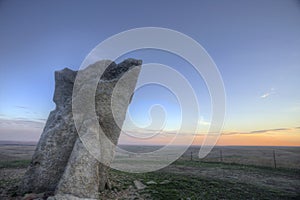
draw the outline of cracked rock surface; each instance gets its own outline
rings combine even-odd
[[[90,121],[96,120],[101,127],[106,136],[113,144],[117,144],[120,133],[120,127],[125,119],[126,111],[131,99],[141,67],[142,60],[128,59],[118,64],[108,60],[99,61],[80,71],[74,71],[66,68],[60,71],[55,71],[55,91],[53,100],[57,107],[50,113],[29,167],[28,167],[19,187],[19,193],[39,193],[49,191],[55,191],[56,196],[50,198],[63,199],[72,199],[76,198],[87,199],[96,199],[101,191],[106,187],[108,167],[97,160],[86,148],[79,136],[75,125],[72,110],[72,100],[77,97],[73,92],[76,77],[80,72],[85,78],[86,82],[76,82],[79,89],[90,92],[92,82],[97,80],[96,90],[94,92],[94,104],[96,115],[96,119],[90,119],[89,116],[83,116],[83,121],[79,129],[86,130],[92,129],[95,130]],[[117,100],[114,101],[114,105],[117,110],[118,115],[114,116],[111,109],[112,103],[111,99],[116,85],[125,73],[131,71],[130,75],[122,81],[121,87],[116,94]],[[99,150],[101,153],[105,152],[109,155],[106,164],[109,165],[114,153],[114,149],[110,146],[102,141],[100,137],[94,136],[99,139]],[[97,77],[97,70],[106,68],[101,77]],[[84,106],[90,100],[82,98],[80,103]],[[115,121],[116,116],[121,123],[117,125]]]

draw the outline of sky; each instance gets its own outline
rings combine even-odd
[[[80,1],[45,1],[31,0],[27,1],[9,0],[0,0],[0,9],[0,140],[37,141],[50,111],[54,109],[55,105],[52,100],[54,91],[54,71],[68,67],[74,70],[78,70],[85,57],[98,44],[114,34],[130,29],[144,27],[160,27],[172,29],[184,33],[202,45],[215,62],[222,77],[226,93],[226,114],[222,134],[217,145],[267,145],[296,146],[300,145],[300,31],[300,0],[259,0],[243,1],[235,0],[219,1],[215,0],[207,1]],[[154,119],[159,122],[165,120],[164,134],[142,141],[122,134],[119,142],[126,144],[164,144],[172,139],[169,133],[177,130],[180,122],[180,107],[174,95],[166,88],[156,85],[150,85],[137,90],[128,111],[132,119],[139,128],[131,128],[125,120],[124,127],[135,134],[154,131],[160,128],[154,124],[147,127]],[[202,77],[197,75],[190,64],[175,55],[157,50],[142,50],[121,56],[120,60],[129,57],[141,58],[144,64],[154,62],[165,64],[179,72],[190,82],[200,103],[199,122],[199,132],[193,133],[186,128],[182,137],[196,136],[194,144],[200,144],[203,139],[202,133],[209,129],[211,117],[211,105],[210,96]],[[163,109],[154,109],[149,113],[153,105],[161,105]],[[141,71],[140,79],[147,75]]]

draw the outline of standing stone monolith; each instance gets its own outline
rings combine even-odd
[[[115,121],[112,109],[111,100],[114,88],[123,75],[130,70],[132,70],[131,76],[122,82],[122,91],[117,94],[118,99],[115,102],[118,112],[118,117],[121,122],[121,127],[125,117],[127,108],[130,102],[137,80],[141,68],[142,60],[128,59],[118,64],[108,60],[99,61],[78,72],[67,69],[55,72],[55,88],[54,101],[57,107],[50,114],[29,166],[19,187],[20,193],[27,193],[32,192],[37,193],[49,191],[55,192],[55,199],[74,199],[78,198],[97,199],[99,191],[104,189],[108,181],[107,172],[112,157],[104,164],[98,161],[88,150],[85,145],[79,137],[74,122],[72,110],[72,99],[77,98],[73,93],[73,89],[76,77],[80,72],[89,77],[88,80],[98,79],[99,81],[96,88],[94,105],[97,116],[96,119],[89,119],[89,116],[84,116],[84,120],[80,128],[82,130],[96,129],[92,122],[97,121],[103,130],[105,134],[113,144],[117,144],[120,133],[120,128]],[[99,152],[109,152],[109,155],[113,155],[115,149],[107,148],[107,144],[101,142],[100,136],[99,147]],[[108,66],[101,77],[96,76],[95,70],[106,67]],[[85,91],[89,89],[89,83],[79,83],[81,89]]]
[[[56,108],[50,114],[48,118],[42,134],[38,143],[30,164],[19,187],[21,193],[27,193],[31,192],[38,193],[46,191],[54,191],[64,171],[75,142],[78,137],[72,116],[72,103],[71,103],[73,87],[77,72],[76,72],[66,68],[55,72],[55,91],[53,100],[56,104]]]

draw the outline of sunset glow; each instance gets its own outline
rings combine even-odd
[[[101,42],[114,35],[129,29],[145,27],[160,27],[177,31],[186,35],[201,45],[209,55],[216,65],[225,89],[226,99],[226,116],[217,145],[300,146],[300,95],[299,91],[300,81],[300,28],[299,1],[237,1],[233,3],[208,1],[204,2],[190,2],[185,4],[187,12],[182,12],[182,4],[174,3],[166,16],[166,9],[170,7],[168,2],[147,3],[138,1],[131,5],[126,2],[110,3],[101,1],[88,4],[73,2],[71,12],[65,13],[71,7],[66,3],[57,4],[48,2],[26,1],[0,1],[0,25],[1,29],[0,50],[3,56],[0,61],[1,70],[0,77],[0,140],[19,141],[38,141],[49,114],[55,107],[53,96],[55,88],[54,71],[67,67],[76,71],[90,51]],[[158,63],[167,66],[187,81],[197,100],[198,108],[191,106],[183,112],[177,95],[168,88],[160,85],[150,84],[137,89],[133,96],[123,128],[137,137],[140,133],[148,137],[151,132],[159,131],[160,135],[146,139],[139,139],[121,134],[119,144],[146,144],[163,145],[169,143],[179,130],[180,139],[176,144],[188,144],[201,145],[205,134],[209,129],[213,115],[211,93],[208,88],[207,81],[186,59],[166,51],[146,48],[121,55],[115,62],[131,57],[143,60],[139,81],[159,78],[173,82],[179,92],[188,92],[186,85],[177,82],[175,76],[157,70],[149,75],[145,66],[150,63]],[[184,128],[180,130],[183,115],[186,121]],[[201,128],[196,132],[192,127],[197,126],[196,121]],[[198,112],[198,119],[190,113],[194,111]],[[129,123],[128,118],[132,119],[133,123]],[[132,11],[128,16],[128,10]]]

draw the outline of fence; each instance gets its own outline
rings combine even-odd
[[[264,166],[276,168],[293,168],[300,169],[300,147],[232,147],[222,147],[218,146],[213,149],[205,158],[201,159],[198,158],[199,147],[190,147],[183,155],[180,159],[187,160],[213,162],[233,163],[249,165]]]

